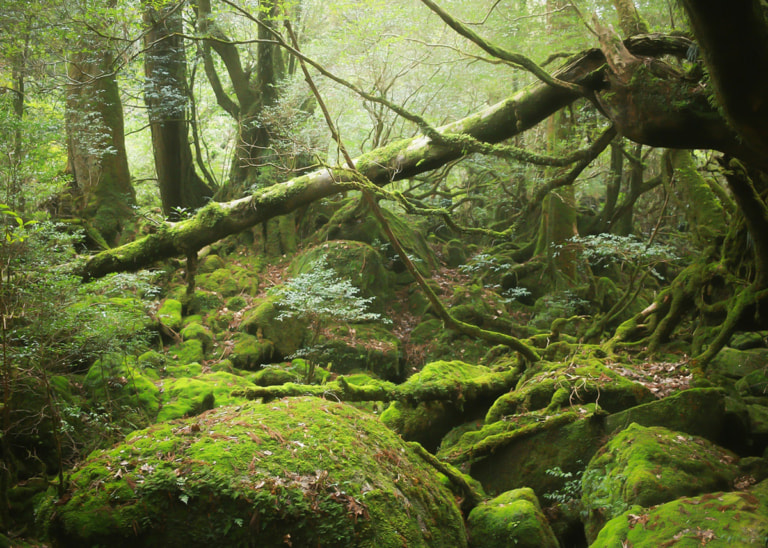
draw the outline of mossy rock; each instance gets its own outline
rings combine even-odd
[[[241,294],[255,295],[258,291],[259,285],[258,270],[255,271],[233,263],[231,263],[226,266],[218,269],[206,274],[197,275],[196,282],[198,288],[218,294],[225,298]]]
[[[768,406],[760,404],[748,404],[747,409],[749,418],[751,447],[754,452],[759,454],[765,451],[768,446]]]
[[[709,364],[708,369],[709,370],[731,378],[742,378],[755,371],[764,371],[768,362],[768,348],[758,348],[746,350],[738,350],[734,348],[726,347],[718,352]]]
[[[46,522],[48,535],[57,546],[140,546],[253,546],[283,548],[289,539],[293,546],[398,547],[466,547],[466,534],[461,516],[451,493],[441,485],[440,476],[377,419],[350,406],[313,398],[299,398],[262,405],[254,402],[212,410],[191,419],[162,423],[134,433],[112,449],[93,453],[71,476],[69,493],[57,503],[53,497],[39,510],[40,519]]]
[[[143,412],[148,419],[153,419],[157,416],[160,400],[159,390],[155,384],[156,373],[146,371],[134,363],[135,358],[114,354],[110,354],[96,361],[90,368],[84,380],[84,386],[94,400],[132,407]]]
[[[600,532],[591,548],[615,548],[623,546],[638,548],[676,547],[683,548],[699,546],[752,548],[764,548],[768,534],[768,479],[748,491],[716,492],[694,497],[683,497],[650,509],[635,506],[607,523]]]
[[[405,268],[392,247],[376,218],[370,213],[367,207],[362,207],[358,198],[352,198],[339,207],[324,227],[315,234],[314,239],[317,243],[335,240],[348,240],[364,242],[382,250],[396,272],[405,274]],[[438,264],[437,258],[423,236],[424,231],[416,229],[421,219],[394,213],[386,209],[382,209],[384,217],[400,243],[412,259],[415,265],[423,275],[429,274]]]
[[[185,340],[169,348],[168,353],[169,358],[178,364],[199,363],[205,360],[204,344],[200,339],[192,338],[193,339]]]
[[[433,362],[426,365],[423,370],[411,376],[401,387],[404,392],[410,389],[432,393],[431,401],[411,402],[406,400],[391,403],[381,416],[381,420],[408,441],[418,441],[427,449],[432,451],[436,449],[444,435],[454,427],[476,416],[478,419],[484,413],[487,402],[506,390],[510,383],[514,383],[518,374],[516,370],[511,370],[505,373],[495,374],[487,367],[454,360]]]
[[[317,350],[312,352],[312,358],[316,363],[329,368],[333,373],[346,374],[356,371],[367,371],[378,377],[386,380],[395,381],[402,379],[400,342],[387,328],[373,324],[350,324],[328,327],[329,339],[319,342]]]
[[[719,388],[693,388],[676,393],[663,399],[639,405],[621,412],[606,417],[606,427],[609,432],[622,430],[634,422],[644,426],[663,426],[672,430],[706,438],[714,443],[728,447],[723,441],[728,426],[725,403],[725,392]]]
[[[736,455],[715,445],[706,439],[677,432],[661,427],[644,427],[634,423],[612,438],[589,463],[582,478],[582,503],[588,515],[585,527],[588,541],[593,541],[605,523],[635,505],[647,507],[671,501],[683,496],[693,496],[713,491],[728,489],[739,472]]]
[[[251,370],[263,364],[271,362],[275,354],[275,348],[273,343],[268,340],[263,340],[247,333],[235,333],[233,337],[233,342],[232,353],[230,357],[233,364],[240,369]]]
[[[157,312],[156,316],[161,324],[174,331],[180,330],[182,326],[182,303],[178,300],[169,298],[169,299],[164,300]]]
[[[383,260],[378,251],[366,243],[357,241],[337,241],[326,242],[311,248],[296,256],[291,262],[288,271],[292,277],[310,272],[319,262],[323,261],[338,274],[339,278],[348,280],[353,285],[359,289],[361,297],[374,298],[370,309],[377,312],[383,312],[385,308],[394,298],[392,289],[391,272],[385,269]]]
[[[740,394],[747,396],[752,396],[759,397],[768,396],[768,366],[765,369],[753,371],[737,381],[735,385]]]
[[[744,332],[735,332],[727,345],[738,350],[748,350],[748,349],[765,347],[768,340],[768,332],[764,331],[748,331]]]
[[[240,331],[271,341],[274,345],[273,361],[282,359],[293,354],[302,346],[307,334],[307,321],[295,317],[278,320],[277,317],[280,313],[276,305],[279,299],[277,296],[270,296],[243,315]]]
[[[201,342],[204,353],[209,353],[213,346],[213,335],[210,329],[201,324],[196,322],[192,322],[187,324],[181,331],[180,334],[183,340],[197,340]]]
[[[206,273],[210,273],[221,268],[225,268],[226,262],[221,256],[214,254],[209,254],[200,260],[198,266],[198,272],[202,274]]]
[[[471,548],[506,548],[512,546],[519,548],[559,548],[559,544],[541,509],[538,499],[531,488],[521,488],[506,492],[474,508],[469,515],[467,524]]]
[[[185,305],[185,310],[186,314],[198,317],[203,314],[208,314],[215,311],[222,306],[222,300],[215,292],[197,290],[190,299],[184,295],[181,300]],[[188,322],[188,318],[184,318],[184,325]]]
[[[245,399],[231,396],[233,390],[249,388],[253,384],[246,378],[228,372],[220,371],[213,373],[202,374],[196,377],[183,377],[164,381],[162,385],[161,407],[158,416],[158,421],[167,420],[196,415],[204,411],[218,407],[246,401]]]
[[[191,362],[178,365],[167,365],[164,370],[165,377],[176,378],[183,378],[196,377],[202,374],[202,364],[195,362]]]
[[[655,400],[655,397],[645,385],[631,381],[596,359],[578,359],[569,364],[544,364],[539,368],[530,371],[518,384],[515,390],[498,398],[489,411],[485,421],[490,423],[501,419],[505,416],[546,408],[552,411],[571,406],[595,403],[607,411],[612,413]]]
[[[230,298],[226,301],[225,305],[227,309],[236,312],[241,310],[247,306],[248,304],[247,300],[241,295],[237,295]]]

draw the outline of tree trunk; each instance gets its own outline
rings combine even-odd
[[[66,121],[69,170],[73,176],[72,191],[75,202],[75,211],[82,216],[97,230],[107,243],[114,243],[122,231],[124,220],[132,216],[131,206],[135,203],[135,195],[130,180],[124,137],[123,111],[115,74],[113,70],[113,55],[106,41],[94,35],[82,37],[69,61],[67,96],[67,112]]]
[[[198,208],[206,203],[214,193],[195,172],[192,152],[188,141],[186,60],[184,47],[180,35],[183,31],[181,4],[170,4],[158,10],[150,5],[145,5],[144,20],[147,30],[145,37],[145,70],[146,74],[145,101],[148,107],[154,157],[161,199],[164,213],[173,219],[178,219],[180,210]]]

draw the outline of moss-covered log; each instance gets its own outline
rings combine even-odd
[[[198,211],[193,218],[176,223],[166,223],[156,232],[142,239],[90,257],[79,270],[84,279],[96,278],[112,272],[141,269],[168,257],[186,255],[229,235],[247,229],[271,218],[287,213],[316,200],[349,188],[352,174],[343,169],[324,168],[257,192],[247,197],[223,203],[211,203]],[[580,96],[576,91],[542,84],[536,84],[487,109],[437,129],[442,135],[465,134],[485,143],[497,143],[529,129]],[[439,145],[423,135],[410,139],[401,140],[363,155],[354,161],[356,167],[367,179],[381,186],[431,170],[464,155],[467,151],[464,140],[443,139]],[[603,86],[604,57],[596,48],[578,55],[554,74],[559,80],[578,84],[593,91]],[[629,50],[640,55],[684,54],[691,43],[686,38],[644,35],[630,39],[627,43]],[[722,149],[722,138],[709,143],[697,141],[697,146]],[[717,135],[728,134],[723,122],[723,132]],[[704,113],[707,119],[711,119],[711,113]]]

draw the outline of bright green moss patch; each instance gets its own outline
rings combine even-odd
[[[181,331],[180,335],[185,341],[190,340],[195,340],[200,341],[204,352],[209,352],[213,345],[213,336],[211,330],[197,322],[193,322],[186,325]]]
[[[634,423],[612,438],[608,443],[589,463],[583,477],[582,486],[583,492],[582,501],[588,516],[586,527],[588,540],[593,540],[605,522],[623,512],[633,505],[648,507],[679,498],[728,488],[737,475],[736,456],[704,439],[658,427],[647,428]]]
[[[235,366],[242,369],[252,369],[262,364],[270,362],[274,354],[274,345],[271,341],[260,339],[256,336],[245,333],[236,333],[233,338],[234,343],[230,358]]]
[[[750,491],[718,492],[695,497],[684,497],[651,509],[636,506],[608,522],[590,548],[614,548],[624,546],[639,548],[677,547],[682,548],[701,546],[750,548],[764,548],[768,533],[768,481],[764,481]]]
[[[40,514],[47,517],[50,537],[59,545],[158,546],[182,545],[249,546],[283,548],[288,538],[293,546],[398,547],[464,547],[466,542],[462,519],[451,494],[440,483],[439,475],[375,418],[345,405],[313,398],[276,401],[266,405],[255,403],[219,408],[186,421],[162,423],[130,435],[125,442],[109,450],[95,453],[72,475],[70,491],[58,506]]]
[[[468,530],[473,548],[506,548],[512,546],[522,548],[558,548],[559,544],[541,509],[538,499],[532,490],[527,487],[506,492],[493,499],[479,505],[469,513]]]
[[[266,299],[245,314],[240,327],[240,331],[272,342],[276,355],[283,358],[294,353],[301,348],[307,333],[306,321],[295,317],[276,320],[280,313],[275,304],[279,297],[273,296]]]
[[[466,421],[466,413],[471,414],[476,404],[483,406],[508,389],[517,379],[519,372],[514,369],[496,372],[484,366],[474,365],[459,361],[440,361],[427,364],[423,370],[411,376],[400,388],[405,393],[401,401],[392,403],[381,415],[382,421],[409,441],[417,441],[430,450],[436,449],[441,439],[451,428]],[[409,400],[407,396],[409,391],[418,394],[418,399]]]
[[[178,331],[182,325],[182,303],[175,299],[166,299],[161,305],[157,313],[157,317],[160,323],[174,331]]]
[[[202,341],[198,339],[191,339],[182,341],[181,343],[170,348],[168,353],[170,358],[174,361],[180,364],[186,364],[200,362],[204,361],[205,357],[204,345]]]
[[[164,381],[162,386],[161,407],[158,416],[159,421],[181,418],[187,415],[194,415],[206,410],[246,400],[231,395],[234,390],[247,388],[252,385],[248,379],[223,371],[205,374],[195,378],[178,378]]]

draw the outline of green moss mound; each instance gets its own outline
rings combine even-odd
[[[397,547],[466,547],[464,524],[451,494],[442,486],[437,473],[416,456],[408,446],[372,416],[346,405],[313,398],[274,401],[267,405],[251,403],[212,410],[192,419],[158,424],[129,436],[123,443],[107,451],[96,452],[72,475],[70,491],[55,507],[52,498],[40,511],[47,519],[49,536],[58,546],[251,546],[283,548],[288,540],[292,546]]]
[[[508,389],[518,376],[517,370],[495,372],[487,367],[455,360],[430,362],[423,370],[411,376],[400,388],[405,392],[412,391],[427,401],[416,402],[407,400],[394,402],[381,414],[381,420],[407,440],[419,442],[429,450],[435,450],[443,436],[454,427],[464,422],[474,414],[484,414],[488,402]]]
[[[84,380],[84,386],[93,400],[104,402],[110,402],[114,405],[124,405],[140,411],[149,419],[155,419],[159,408],[160,396],[159,390],[154,383],[158,376],[154,369],[139,366],[134,363],[137,359],[114,354],[110,354],[96,361],[90,368]]]
[[[768,481],[764,481],[749,491],[717,492],[695,497],[684,497],[649,510],[638,507],[634,507],[607,523],[590,548],[612,548],[626,546],[641,548],[710,546],[715,547],[763,548],[768,537]]]
[[[518,548],[558,548],[559,544],[541,509],[538,499],[530,488],[522,488],[506,492],[495,498],[479,505],[471,511],[468,520],[468,528],[472,548],[505,548],[511,546]]]
[[[158,420],[162,421],[195,415],[207,410],[239,402],[244,402],[245,398],[238,398],[231,395],[234,390],[247,388],[253,385],[247,378],[223,371],[208,373],[192,378],[183,377],[164,381],[162,385],[161,406],[158,415]]]
[[[613,437],[589,463],[582,479],[582,502],[588,514],[586,528],[588,540],[593,540],[605,522],[625,511],[632,505],[648,507],[679,498],[728,488],[739,473],[735,455],[702,438],[679,433],[662,427],[644,427],[634,423]]]

